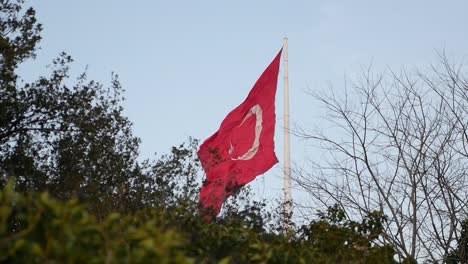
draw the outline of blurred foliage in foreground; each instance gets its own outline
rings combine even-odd
[[[0,193],[0,263],[7,263],[248,263],[393,263],[394,250],[388,246],[379,246],[372,242],[382,233],[381,226],[382,216],[377,213],[369,216],[359,223],[347,219],[339,207],[330,207],[327,213],[319,213],[319,219],[287,235],[267,230],[256,224],[261,216],[252,214],[253,210],[243,211],[220,218],[212,223],[205,222],[197,214],[181,205],[172,209],[150,208],[126,215],[111,213],[100,222],[75,200],[63,202],[49,197],[47,193],[31,193],[26,196],[14,191],[14,181],[10,181]]]

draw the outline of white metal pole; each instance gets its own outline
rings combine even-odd
[[[285,232],[289,229],[291,222],[291,210],[292,206],[291,187],[291,175],[290,152],[290,125],[289,102],[289,88],[288,65],[288,38],[284,38],[283,41],[283,52],[282,50],[283,58],[284,86],[284,187],[285,201],[284,205],[285,221]]]

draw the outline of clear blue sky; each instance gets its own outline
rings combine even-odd
[[[76,75],[88,66],[89,77],[107,85],[112,71],[118,73],[126,92],[125,112],[134,123],[134,134],[142,139],[141,157],[152,157],[153,153],[166,153],[170,147],[184,141],[190,136],[203,140],[216,131],[226,114],[243,101],[256,80],[280,49],[284,35],[289,38],[289,63],[292,122],[308,127],[319,125],[320,109],[305,91],[309,89],[326,89],[331,82],[336,91],[342,91],[344,76],[357,76],[361,67],[372,62],[377,71],[389,66],[395,68],[402,66],[425,66],[437,60],[435,50],[445,49],[450,56],[458,61],[465,61],[468,54],[468,1],[405,1],[401,0],[387,1],[358,0],[352,1],[280,1],[276,0],[196,1],[158,1],[85,0],[75,1],[50,0],[29,2],[36,10],[39,21],[44,25],[43,38],[37,60],[24,66],[21,70],[31,79],[46,72],[45,68],[60,51],[67,51],[75,60],[72,73]],[[279,165],[253,184],[256,195],[267,198],[281,195],[282,173]],[[304,142],[294,138],[292,142],[292,161],[301,164],[315,152]],[[277,100],[277,154],[282,162],[282,83],[280,79]]]

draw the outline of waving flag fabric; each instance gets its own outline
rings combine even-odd
[[[257,176],[266,172],[278,161],[274,151],[275,109],[275,99],[281,51],[263,73],[257,81],[244,102],[228,114],[221,124],[219,130],[206,140],[201,146],[198,152],[199,157],[206,174],[206,178],[200,194],[200,204],[203,209],[214,215],[218,214],[224,201],[239,190],[244,185],[254,180]]]

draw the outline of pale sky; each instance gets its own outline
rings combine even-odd
[[[72,73],[74,77],[88,66],[88,77],[108,85],[112,71],[117,72],[126,91],[125,113],[134,124],[134,134],[142,139],[140,153],[143,158],[151,158],[155,152],[159,154],[167,153],[171,146],[178,145],[190,136],[203,140],[216,131],[227,113],[243,101],[257,79],[281,48],[283,36],[289,38],[290,105],[292,122],[308,128],[320,125],[321,110],[312,97],[304,92],[309,89],[316,90],[328,89],[330,83],[337,92],[342,91],[344,76],[358,76],[361,67],[372,63],[376,72],[389,67],[424,67],[437,61],[436,51],[443,49],[458,62],[465,62],[468,54],[468,1],[412,1],[408,0],[378,1],[373,0],[339,1],[280,1],[276,0],[196,1],[160,1],[82,0],[78,1],[44,0],[28,2],[36,9],[38,20],[44,25],[43,38],[37,60],[24,66],[21,70],[29,80],[46,73],[45,66],[62,51],[69,53],[75,60]],[[282,133],[283,89],[281,78],[278,83],[276,149],[280,163],[253,184],[253,190],[259,197],[268,198],[273,197],[282,198]],[[306,142],[292,138],[292,160],[301,166],[307,158],[319,158]]]

